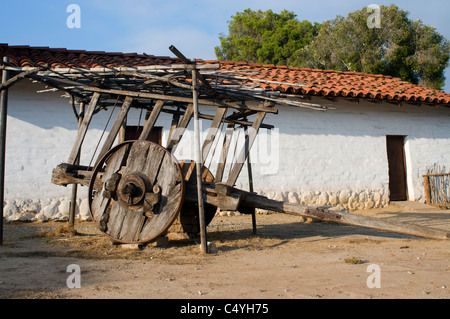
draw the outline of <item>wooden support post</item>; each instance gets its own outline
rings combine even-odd
[[[431,199],[430,184],[429,180],[429,176],[427,175],[423,175],[424,179],[424,187],[426,202],[429,206],[430,205],[432,204]]]
[[[118,137],[118,143],[121,143],[125,141],[126,135],[127,117],[125,117],[119,130]]]
[[[198,103],[197,80],[197,72],[195,68],[192,71],[193,97],[194,121],[194,142],[197,182],[197,194],[199,214],[200,235],[201,239],[201,249],[206,253],[208,253],[207,237],[206,231],[205,218],[203,202],[202,179],[202,157],[200,145],[200,139],[198,109]]]
[[[79,184],[75,183],[72,186],[72,190],[70,206],[69,211],[69,225],[73,227],[74,227],[75,223],[76,206],[77,194],[78,185]],[[85,103],[81,101],[80,105],[80,109],[78,115],[78,130],[81,126],[81,124],[83,120],[84,116]],[[75,164],[79,164],[80,162],[81,152],[81,148],[76,159]]]
[[[172,121],[167,141],[166,146],[170,144],[168,143],[172,140],[172,136],[174,132],[178,126],[180,117],[180,114],[178,113],[174,113],[172,117]],[[179,108],[178,106],[178,110],[179,112]]]
[[[254,190],[253,183],[253,179],[251,163],[250,156],[250,150],[247,145],[246,146],[248,149],[248,153],[246,161],[248,173],[249,192],[253,192]],[[253,211],[251,211],[252,221],[252,231],[255,236],[257,232],[255,208],[249,208]],[[247,144],[248,144],[248,140],[247,136],[248,134],[248,130],[245,126],[246,144]]]
[[[75,162],[79,152],[85,136],[87,132],[88,127],[93,115],[95,109],[100,97],[100,93],[95,92],[92,97],[87,110],[80,127],[78,131],[77,137],[69,157],[68,162],[70,164],[75,164]]]
[[[176,147],[181,139],[185,130],[189,124],[194,112],[194,108],[193,104],[189,104],[184,113],[179,125],[172,134],[169,142],[166,148],[172,153],[174,152]]]
[[[112,146],[121,127],[127,115],[133,101],[133,98],[127,96],[124,101],[122,105],[121,109],[108,135],[98,156],[97,159],[96,163],[98,163],[103,156],[109,151]]]
[[[228,122],[227,126],[223,143],[221,155],[217,168],[215,177],[215,181],[217,182],[221,182],[223,177],[225,167],[231,140],[232,139],[232,135],[234,131],[234,124]]]
[[[6,141],[7,112],[8,94],[8,89],[6,88],[1,90],[0,99],[0,202],[2,209],[2,213],[0,217],[0,245],[3,245],[3,235],[4,203],[4,192],[5,170],[5,163]],[[2,75],[2,83],[8,82],[9,74],[7,70],[3,70]],[[9,63],[9,58],[4,56],[3,60],[5,63]]]
[[[150,116],[146,119],[141,135],[139,136],[139,140],[148,140],[148,139],[153,128],[160,114],[164,104],[164,101],[160,100],[158,100],[152,110]]]
[[[245,137],[247,141],[234,163],[227,180],[227,184],[233,187],[240,173],[255,139],[262,122],[265,116],[266,112],[258,112],[257,114],[251,130],[248,135]]]
[[[204,163],[208,155],[218,131],[218,129],[226,113],[227,109],[228,108],[221,107],[219,108],[218,108],[213,120],[212,123],[202,147],[202,164]]]

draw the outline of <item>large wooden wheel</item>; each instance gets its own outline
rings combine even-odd
[[[145,244],[164,234],[177,217],[184,201],[184,179],[178,162],[166,149],[159,145],[151,142],[140,141],[127,141],[118,145],[107,152],[94,169],[89,187],[89,205],[92,218],[97,223],[100,230],[117,242]]]

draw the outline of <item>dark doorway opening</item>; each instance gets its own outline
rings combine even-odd
[[[404,145],[405,140],[405,136],[393,135],[386,135],[387,152],[389,171],[389,179],[390,201],[403,201],[407,200],[407,191],[406,168]]]
[[[137,140],[139,137],[143,129],[143,126],[133,126],[127,125],[125,129],[125,135],[124,140]],[[150,133],[148,140],[157,144],[161,145],[162,141],[162,127],[154,126],[156,127],[153,127]]]

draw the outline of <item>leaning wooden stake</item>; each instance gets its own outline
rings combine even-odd
[[[0,97],[0,202],[2,206],[2,213],[0,217],[0,245],[4,244],[3,243],[3,232],[4,204],[4,197],[5,163],[6,139],[7,111],[8,93],[8,89],[4,88],[1,92]],[[2,83],[7,82],[9,77],[9,72],[3,69],[2,76]],[[3,60],[5,63],[9,63],[9,58],[4,56]]]
[[[198,109],[198,103],[197,80],[197,72],[194,67],[192,71],[193,96],[194,116],[194,132],[195,154],[197,185],[197,196],[199,212],[199,220],[201,243],[201,249],[206,253],[208,253],[208,250],[206,234],[205,218],[203,202],[202,187],[202,179],[201,175],[202,169],[202,152],[200,146],[200,139]]]
[[[74,183],[72,186],[72,192],[70,205],[69,214],[69,225],[73,227],[74,227],[75,223],[76,205],[77,196],[78,184]],[[80,106],[78,121],[78,130],[81,126],[81,124],[83,120],[84,116],[85,103],[81,101]],[[81,153],[81,149],[80,149],[77,157],[76,160],[75,164],[79,165],[80,161]]]
[[[265,209],[288,214],[314,218],[325,221],[380,230],[434,239],[450,239],[450,231],[439,229],[406,223],[392,221],[344,212],[345,213],[331,211],[325,208],[307,206],[279,201],[269,199],[263,196],[248,193],[243,196],[241,204],[246,206]]]

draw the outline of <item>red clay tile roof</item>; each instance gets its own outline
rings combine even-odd
[[[404,101],[411,102],[422,102],[434,104],[444,104],[450,107],[450,94],[437,90],[409,83],[389,76],[327,70],[321,70],[240,62],[220,61],[212,61],[196,60],[200,64],[206,64],[213,63],[220,64],[220,71],[233,71],[248,75],[243,75],[239,80],[246,83],[255,85],[266,90],[277,91],[284,93],[328,97],[348,97],[376,99],[398,102]],[[18,67],[32,67],[38,65],[46,65],[63,68],[132,67],[152,65],[156,63],[161,65],[180,64],[180,60],[176,58],[130,53],[95,52],[91,51],[59,49],[45,47],[11,46],[4,44],[0,44],[0,57],[6,56],[10,57],[10,63]]]

